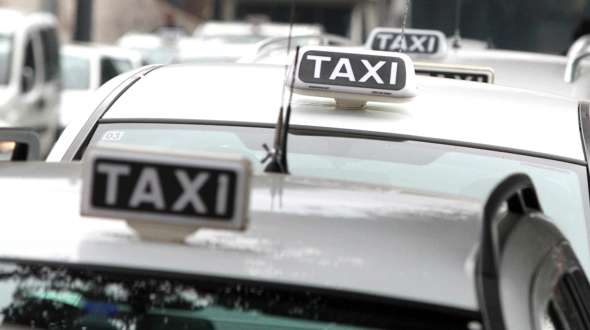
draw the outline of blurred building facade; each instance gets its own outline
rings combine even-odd
[[[359,43],[364,41],[370,30],[377,26],[396,26],[401,23],[400,17],[405,4],[405,0],[295,0],[296,7],[295,12],[295,23],[321,24],[327,33],[345,36]],[[213,18],[219,20],[245,20],[250,15],[265,15],[270,21],[289,22],[291,0],[214,0],[213,5]]]
[[[165,24],[172,17],[177,25],[184,27],[187,31],[192,32],[199,23],[211,16],[213,0],[191,0],[187,1],[177,0],[93,0],[92,5],[92,41],[110,43],[115,41],[126,32],[150,32]],[[60,23],[60,29],[62,40],[70,40],[74,32],[77,0],[0,0],[0,7],[9,7],[29,11],[44,10],[53,12],[57,16]]]

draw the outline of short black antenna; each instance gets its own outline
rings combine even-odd
[[[293,97],[295,76],[297,72],[297,68],[299,56],[300,47],[297,46],[294,60],[293,69],[291,75],[290,87],[288,104],[286,110],[285,116],[285,120],[283,126],[283,130],[282,134],[280,150],[281,162],[285,171],[285,173],[289,173],[287,156],[288,140],[288,134],[290,126],[290,121],[291,113],[292,105],[291,107]]]
[[[271,150],[267,144],[263,144],[263,148],[266,150],[267,154],[261,161],[263,164],[270,160],[270,161],[265,168],[265,172],[272,173],[279,173],[288,174],[288,170],[286,160],[286,155],[281,154],[286,151],[286,139],[285,141],[288,131],[288,127],[285,131],[284,106],[285,90],[288,77],[288,72],[289,64],[287,63],[285,67],[283,87],[281,97],[281,103],[275,131],[273,147]],[[290,22],[287,49],[287,56],[290,54],[291,48],[293,26],[295,17],[295,0],[291,0],[290,11]],[[288,117],[290,117],[290,105],[291,95],[290,97],[288,111]]]
[[[461,24],[462,16],[461,18],[462,12],[462,0],[456,0],[455,21],[455,25],[454,34],[452,42],[452,48],[455,49],[460,49],[461,47]]]

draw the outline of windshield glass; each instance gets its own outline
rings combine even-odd
[[[0,85],[8,85],[10,78],[11,62],[12,56],[12,37],[4,35],[0,35]]]
[[[61,59],[62,67],[62,75],[64,83],[64,89],[69,90],[86,90],[90,88],[90,61],[86,58],[74,56],[66,55],[62,55]]]
[[[387,299],[374,299],[342,292],[332,293],[326,290],[318,293],[311,289],[283,285],[276,287],[271,284],[257,283],[203,277],[159,274],[151,275],[145,271],[100,269],[85,267],[76,269],[71,266],[28,265],[9,262],[0,262],[0,329],[19,329],[23,328],[42,329],[111,329],[212,330],[249,329],[322,330],[367,329],[371,328],[408,330],[431,329],[466,329],[479,324],[476,313],[439,308]]]
[[[358,182],[391,185],[406,188],[457,195],[484,200],[499,181],[513,173],[526,173],[531,176],[539,192],[544,211],[550,218],[559,219],[558,225],[574,246],[585,267],[590,270],[589,236],[585,219],[588,215],[588,185],[584,166],[526,156],[413,141],[387,141],[354,137],[320,136],[321,132],[294,132],[289,138],[289,169],[295,175],[328,178]],[[113,123],[99,125],[89,146],[129,146],[191,152],[200,151],[211,152],[237,153],[248,157],[258,174],[263,171],[261,160],[267,155],[261,145],[272,143],[274,130],[270,128],[164,124],[138,124]]]
[[[467,38],[488,41],[496,48],[562,54],[568,49],[572,42],[582,35],[590,33],[590,8],[587,0],[502,0],[500,1],[462,1],[461,13],[461,34],[463,38]],[[444,31],[448,35],[452,35],[455,29],[456,1],[413,0],[410,19],[412,27],[416,28],[435,29]]]

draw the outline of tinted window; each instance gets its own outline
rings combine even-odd
[[[56,79],[60,71],[59,72],[60,67],[59,62],[60,58],[59,55],[59,46],[57,37],[55,29],[45,29],[41,31],[41,38],[42,46],[45,58],[44,57],[45,77],[45,81],[50,81]]]
[[[13,49],[12,51],[13,44],[11,36],[4,35],[0,35],[0,85],[5,85],[9,83],[12,66],[11,64]]]
[[[105,57],[101,59],[101,85],[120,74],[132,70],[133,68],[131,61],[124,59],[120,59],[109,57]]]
[[[397,330],[440,329],[468,329],[468,324],[478,323],[479,314],[475,313],[400,301],[324,290],[320,293],[313,289],[283,285],[279,287],[269,283],[245,282],[198,276],[184,276],[177,274],[151,274],[147,271],[101,269],[82,267],[0,263],[0,328],[12,326],[39,329],[140,329],[178,330],[183,329],[223,330],[236,329],[331,330],[379,328]]]
[[[33,40],[29,39],[26,44],[25,53],[25,60],[23,69],[23,73],[21,79],[21,89],[24,93],[30,91],[33,87],[37,78],[38,73],[38,69],[37,64],[35,57],[35,49]]]
[[[61,67],[62,71],[61,75],[64,82],[64,89],[69,90],[86,90],[90,88],[90,74],[91,76],[90,61],[86,58],[66,55],[62,55],[62,65]]]

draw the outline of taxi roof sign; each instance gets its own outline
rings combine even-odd
[[[493,69],[488,67],[445,64],[415,62],[416,74],[434,77],[468,81],[493,84],[495,79],[495,73]]]
[[[144,223],[152,228],[159,227],[173,236],[176,231],[180,234],[175,237],[162,237],[162,240],[179,240],[199,228],[215,228],[237,230],[245,230],[248,220],[249,196],[251,170],[249,161],[240,157],[229,156],[193,155],[175,153],[106,148],[97,148],[90,151],[85,158],[83,173],[83,186],[81,211],[82,215],[120,219],[137,224]],[[133,226],[142,237],[141,227]],[[161,238],[150,235],[155,239]]]
[[[416,96],[415,68],[412,60],[407,56],[401,53],[381,52],[333,47],[310,46],[301,48],[295,70],[289,70],[296,75],[288,78],[288,84],[292,82],[294,91],[300,94],[333,98],[337,100],[342,100],[362,102],[372,101],[389,102],[410,98]]]
[[[387,51],[402,52],[410,55],[419,57],[438,58],[445,56],[448,50],[446,37],[443,32],[435,30],[411,29],[405,29],[403,34],[401,28],[390,28],[380,27],[372,30],[366,43],[366,48],[378,51]]]

